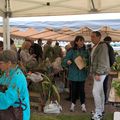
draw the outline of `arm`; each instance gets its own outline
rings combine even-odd
[[[23,84],[26,82],[24,82],[25,78],[23,76],[19,77],[21,76],[17,74],[15,75],[14,76],[10,82],[8,89],[5,91],[5,93],[0,92],[0,110],[2,110],[6,109],[11,106],[14,105],[15,102],[18,101],[19,96],[17,95],[21,94],[21,91],[25,89],[23,88],[27,85]]]
[[[70,60],[74,59],[72,57],[72,50],[68,51],[70,52],[67,52],[66,56],[63,58],[62,62],[62,66],[65,67],[70,66],[68,65],[72,64],[72,61]]]
[[[99,44],[99,49],[97,55],[98,59],[97,57],[97,68],[96,73],[97,75],[102,74],[104,74],[108,72],[109,66],[109,59],[108,48],[106,44],[105,43],[100,45]]]

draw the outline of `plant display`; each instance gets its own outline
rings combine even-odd
[[[60,96],[58,90],[58,89],[52,81],[51,77],[49,77],[46,75],[41,73],[41,75],[43,78],[44,79],[40,82],[32,82],[29,87],[29,90],[35,92],[40,93],[41,99],[40,97],[40,102],[45,105],[45,104],[50,103],[51,100],[58,100],[56,101],[60,102]]]
[[[112,83],[112,87],[114,87],[116,94],[117,95],[120,97],[120,81],[119,80],[120,76],[119,72],[120,74],[120,56],[117,51],[116,53],[115,51],[115,61],[111,68],[112,70],[117,72],[118,74],[118,80],[113,80]]]
[[[36,67],[35,65],[32,69],[27,69],[27,71],[36,71],[34,72],[38,71],[37,72],[39,71],[43,73],[47,73],[48,74],[52,72],[52,64],[49,59],[45,59],[47,60],[43,60],[38,63]]]
[[[47,102],[48,102],[53,98],[51,97],[55,97],[52,99],[56,99],[59,103],[60,101],[60,96],[58,90],[58,89],[54,83],[52,81],[52,79],[51,79],[47,76],[43,74],[42,74],[44,78],[44,81],[42,83],[42,88],[44,93],[47,97]]]
[[[114,64],[113,65],[111,69],[115,71],[120,71],[120,55],[116,55]]]
[[[112,87],[114,87],[116,91],[116,93],[120,98],[120,81],[112,81]]]

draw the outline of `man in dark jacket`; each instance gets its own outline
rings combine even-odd
[[[110,44],[110,43],[112,40],[110,36],[106,36],[104,39],[104,42],[107,44],[108,48],[109,56],[110,64],[110,68],[112,66],[115,60],[115,57],[114,50]],[[103,83],[104,94],[105,96],[105,104],[107,104],[108,100],[107,92],[108,90],[108,80],[110,76],[108,75],[110,74],[108,74],[105,79]]]

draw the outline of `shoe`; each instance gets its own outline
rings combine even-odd
[[[70,112],[74,112],[75,111],[74,107],[75,109],[75,105],[76,104],[72,103],[70,108]]]
[[[93,115],[91,119],[92,120],[102,120],[103,118],[104,117],[100,114],[96,113],[92,113]]]
[[[103,117],[105,115],[105,111],[103,111],[102,114]]]
[[[110,103],[107,101],[105,101],[105,105],[108,105]]]
[[[82,112],[87,112],[85,105],[86,104],[82,104],[81,107]]]

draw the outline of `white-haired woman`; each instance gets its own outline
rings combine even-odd
[[[17,56],[15,52],[11,50],[5,50],[1,53],[0,54],[0,68],[3,73],[1,77],[0,78],[0,86],[3,86],[0,88],[6,88],[5,90],[1,89],[0,92],[0,120],[30,120],[30,108],[29,99],[29,95],[27,87],[27,82],[25,77],[23,73],[17,65]],[[22,110],[23,115],[22,116],[18,113]],[[16,112],[15,114],[14,110],[16,111],[18,110],[17,114]],[[16,118],[16,114],[17,116],[19,119]],[[21,108],[23,109],[20,109]]]

